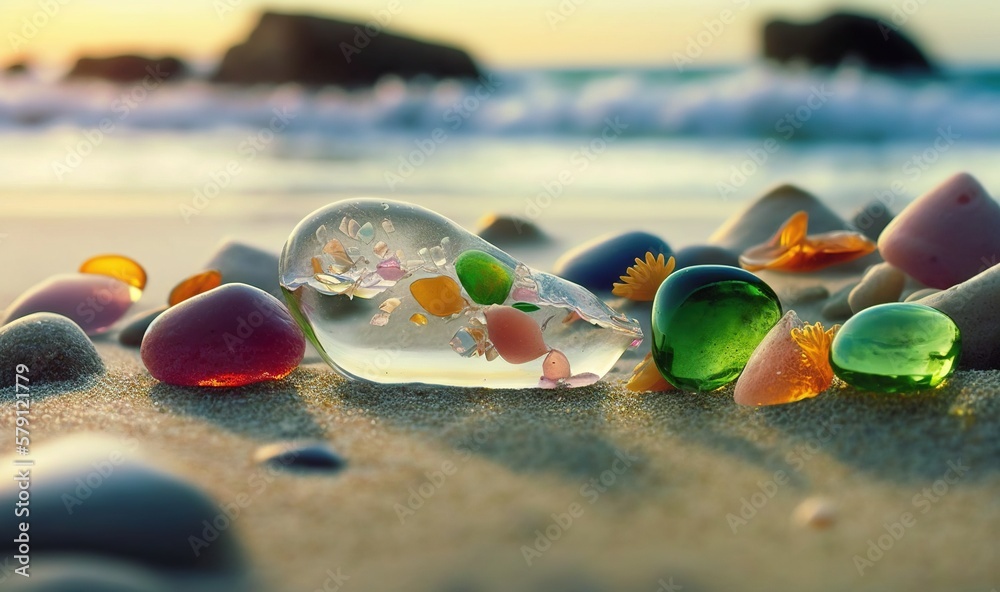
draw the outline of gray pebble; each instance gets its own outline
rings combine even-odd
[[[214,574],[238,572],[242,565],[241,553],[235,541],[233,523],[240,516],[230,517],[223,508],[239,507],[234,503],[219,505],[193,486],[138,459],[135,451],[139,444],[135,439],[118,440],[99,435],[77,434],[42,444],[31,449],[35,466],[31,468],[30,507],[31,514],[30,533],[32,557],[42,565],[47,558],[59,555],[88,554],[135,563],[152,569]],[[0,483],[0,507],[14,508],[19,496],[18,480],[7,479]],[[21,520],[12,511],[0,514],[0,532],[15,533]],[[16,555],[14,535],[0,540],[0,556]],[[12,460],[8,458],[2,461],[10,468]]]
[[[277,254],[234,240],[223,241],[210,260],[204,265],[202,269],[214,269],[220,272],[223,283],[243,283],[253,286],[270,293],[278,298],[282,298],[278,282],[279,259]]]
[[[4,370],[0,375],[0,386],[8,387],[15,385],[18,365],[25,365],[28,369],[21,374],[28,379],[28,383],[21,382],[26,386],[79,380],[104,372],[104,365],[93,344],[81,328],[68,318],[52,313],[34,313],[13,321],[0,329],[0,367]]]
[[[128,346],[139,347],[147,329],[152,322],[161,314],[169,308],[168,305],[137,314],[126,321],[126,325],[120,332],[118,338],[121,343]]]
[[[993,267],[958,285],[923,298],[917,302],[937,309],[945,313],[955,321],[961,331],[962,347],[961,367],[973,369],[1000,369],[1000,309],[996,306],[1000,299],[1000,266]]]
[[[853,313],[848,301],[849,295],[858,282],[848,284],[843,288],[832,294],[822,308],[821,313],[826,319],[838,321],[846,320],[851,317]]]

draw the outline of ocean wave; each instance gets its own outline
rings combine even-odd
[[[0,92],[0,129],[98,128],[105,127],[145,130],[261,129],[272,126],[279,115],[283,132],[327,135],[344,141],[375,136],[432,137],[434,133],[500,136],[595,136],[609,133],[633,137],[773,138],[794,141],[885,141],[930,138],[948,128],[963,138],[987,141],[1000,140],[1000,79],[995,72],[965,72],[946,79],[898,80],[846,68],[832,73],[797,72],[756,65],[748,68],[683,73],[653,70],[569,72],[507,71],[489,74],[474,83],[385,81],[367,91],[347,91],[333,88],[315,91],[292,85],[267,88],[236,89],[195,81],[156,86],[69,82],[51,83],[20,76],[4,78]]]

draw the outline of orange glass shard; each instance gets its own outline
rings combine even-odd
[[[208,270],[189,277],[178,284],[172,289],[168,299],[168,304],[172,306],[199,294],[206,292],[221,285],[222,281],[221,273],[217,270]]]
[[[100,255],[91,258],[84,262],[79,269],[80,273],[104,275],[120,280],[139,290],[144,290],[147,280],[147,274],[140,264],[129,258],[119,255]]]
[[[354,266],[355,263],[347,253],[346,249],[338,239],[332,239],[324,246],[323,251],[333,259],[333,270],[337,273],[342,273]]]
[[[660,373],[653,360],[651,352],[633,369],[633,374],[626,384],[626,388],[631,391],[638,392],[661,392],[665,391],[676,390],[676,387],[668,382]]]
[[[750,271],[766,269],[801,272],[813,271],[859,258],[874,252],[877,244],[860,233],[851,231],[836,231],[807,236],[808,214],[804,211],[799,211],[788,219],[768,242],[748,249],[738,258],[742,267]]]
[[[614,283],[612,293],[635,301],[652,301],[660,285],[675,268],[675,260],[672,256],[667,262],[662,253],[655,257],[651,252],[646,252],[645,261],[639,258],[635,259],[636,264],[626,270],[627,275],[619,276],[624,283]]]
[[[419,313],[415,313],[408,319],[413,323],[419,326],[427,325],[428,321],[425,315]]]
[[[754,352],[736,383],[734,397],[737,403],[751,406],[774,405],[797,401],[815,396],[829,388],[834,375],[829,360],[829,353],[832,341],[839,324],[826,331],[820,323],[809,325],[800,320],[794,311],[789,311],[771,330]]]
[[[417,303],[430,314],[440,317],[447,317],[460,312],[467,306],[467,302],[461,297],[461,288],[456,281],[447,276],[438,276],[416,280],[410,286],[410,291]]]

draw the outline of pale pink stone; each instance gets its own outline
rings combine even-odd
[[[545,344],[539,325],[526,313],[508,306],[498,306],[494,305],[486,309],[485,313],[488,336],[499,354],[506,362],[513,364],[522,364],[536,359],[547,353],[548,349]]]
[[[879,237],[878,246],[884,259],[930,287],[945,289],[969,279],[994,264],[1000,256],[1000,204],[993,200],[975,178],[966,173],[958,173],[917,199],[892,220]]]

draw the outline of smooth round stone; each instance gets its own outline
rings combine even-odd
[[[870,239],[876,241],[889,223],[893,220],[893,215],[882,202],[877,199],[873,199],[854,214],[851,221],[852,225]]]
[[[668,244],[660,238],[649,233],[634,231],[616,235],[601,237],[578,246],[561,256],[554,266],[554,274],[594,291],[610,291],[629,266],[635,265],[635,258],[644,259],[646,253],[650,252],[655,256],[662,253],[667,260],[673,254]]]
[[[914,303],[888,303],[868,308],[855,315],[842,326],[833,341],[830,357],[831,365],[836,375],[849,384],[861,389],[890,393],[914,391],[939,385],[954,371],[961,353],[961,340],[959,328],[946,314],[930,307]]]
[[[923,289],[919,289],[911,293],[905,297],[904,302],[916,302],[934,294],[941,292],[941,290],[933,288],[925,288]]]
[[[1000,300],[1000,266],[993,266],[971,279],[949,289],[926,296],[917,302],[941,311],[950,317],[959,327],[962,337],[962,354],[960,363],[963,368],[982,370],[1000,369],[1000,309],[997,305]]]
[[[906,281],[906,276],[902,271],[888,263],[882,263],[873,266],[865,274],[859,284],[852,289],[848,297],[848,303],[853,314],[875,305],[899,301]]]
[[[78,325],[88,335],[97,335],[105,332],[126,313],[133,303],[141,297],[141,291],[125,282],[108,276],[95,274],[76,273],[52,276],[21,294],[8,308],[5,323],[38,312],[54,313],[68,318]]]
[[[944,289],[968,280],[993,264],[1000,250],[1000,204],[993,200],[975,178],[965,172],[953,176],[909,205],[888,225],[879,238],[878,245],[883,258],[929,287]]]
[[[652,308],[653,358],[661,374],[673,385],[683,389],[709,391],[724,386],[737,378],[755,349],[782,315],[779,299],[773,290],[762,280],[748,271],[726,266],[694,266],[671,274],[658,289]]]
[[[277,254],[259,248],[236,240],[227,240],[222,242],[208,262],[204,265],[202,269],[215,270],[220,272],[223,284],[238,283],[250,285],[276,296],[282,295],[278,284],[278,258]]]
[[[789,288],[784,296],[784,300],[786,304],[803,304],[820,301],[829,298],[830,294],[828,290],[824,285],[816,285],[793,287]]]
[[[22,384],[30,388],[36,385],[83,379],[104,372],[104,365],[93,344],[84,332],[72,321],[62,316],[50,313],[35,313],[16,320],[0,328],[0,367],[8,370],[0,374],[0,386],[8,387],[15,386],[18,366],[23,364],[28,370],[20,373],[31,382]]]
[[[234,387],[262,381],[282,379],[297,367],[305,353],[305,341],[302,332],[282,303],[265,291],[243,284],[226,284],[175,305],[156,318],[149,327],[141,345],[142,360],[153,377],[165,383],[186,386]]]
[[[842,219],[812,194],[794,185],[785,184],[771,190],[725,221],[709,238],[710,244],[724,247],[737,253],[741,253],[747,249],[768,241],[783,222],[799,211],[805,211],[808,215],[808,227],[811,234],[851,229]]]
[[[34,445],[30,503],[31,557],[40,565],[57,556],[84,554],[133,562],[152,569],[184,571],[192,573],[232,573],[242,569],[242,554],[236,541],[235,528],[218,528],[226,514],[217,504],[198,488],[139,459],[137,453],[138,441],[126,438],[122,440],[94,434],[78,434]],[[13,510],[19,494],[18,482],[9,478],[0,483],[0,503]],[[11,511],[0,514],[0,530],[13,534],[22,519]],[[12,535],[0,539],[0,556],[7,557],[17,554]],[[1,460],[9,468],[14,456]]]
[[[145,569],[133,563],[99,558],[82,552],[79,556],[48,558],[41,565],[33,564],[29,570],[30,578],[13,575],[3,582],[5,591],[16,592],[170,592],[172,587],[151,570]],[[8,563],[13,574],[14,565],[12,561]]]
[[[4,583],[4,591],[17,592],[171,592],[171,586],[159,578],[156,573],[132,563],[105,559],[82,553],[77,556],[47,558],[41,565],[31,564],[30,579],[13,574]],[[12,574],[14,568],[13,561],[8,562]]]
[[[853,313],[849,303],[849,295],[860,282],[853,282],[848,284],[831,295],[824,304],[821,310],[821,314],[826,318],[832,320],[845,320],[851,317]]]
[[[792,519],[795,524],[800,527],[806,527],[821,530],[832,527],[836,523],[838,515],[837,506],[832,500],[821,497],[811,497],[800,503],[794,510],[792,515]]]
[[[263,446],[257,449],[254,454],[254,460],[258,463],[289,470],[316,472],[335,472],[346,466],[346,461],[325,442],[308,443],[298,442],[283,442]]]
[[[679,270],[685,268],[697,265],[723,265],[739,267],[739,262],[738,255],[723,247],[711,245],[693,245],[681,249],[674,255],[676,265],[675,270]]]
[[[479,220],[477,235],[491,243],[502,246],[524,243],[534,243],[549,239],[539,227],[529,220],[515,216],[498,214],[488,214]]]
[[[485,252],[476,250],[467,250],[459,255],[455,261],[455,271],[462,285],[475,303],[482,305],[501,304],[507,299],[513,284],[513,273],[500,260]]]
[[[139,347],[150,324],[161,314],[169,308],[164,306],[135,315],[127,320],[125,326],[120,332],[118,338],[121,344],[129,346]]]

